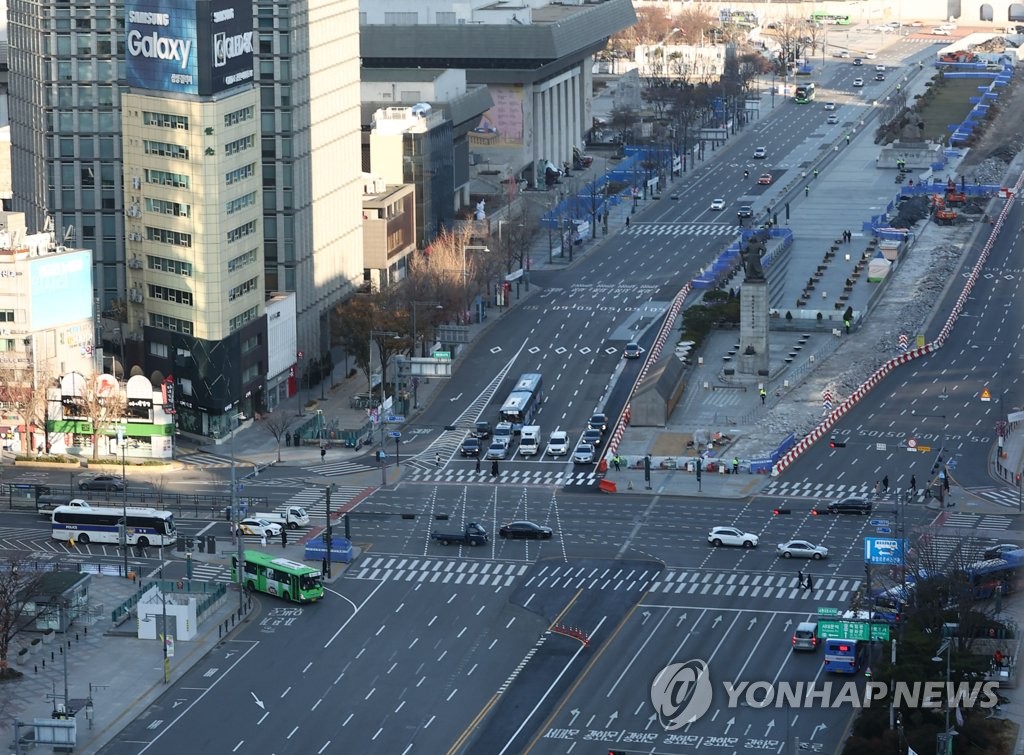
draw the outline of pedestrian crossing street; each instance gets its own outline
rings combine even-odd
[[[801,588],[796,575],[703,571],[694,572],[680,571],[669,571],[649,587],[652,593],[671,594],[710,595],[765,600],[783,600],[810,599],[831,604],[846,604],[862,583],[859,579],[847,577],[831,577],[814,575],[814,585],[812,590]]]
[[[596,486],[600,478],[592,468],[587,471],[570,471],[518,469],[501,463],[499,478],[492,477],[489,470],[490,462],[482,463],[481,472],[476,472],[473,468],[461,469],[438,469],[406,471],[403,480],[408,482],[431,483],[478,484],[498,483],[503,484],[560,487],[581,486],[590,488]]]
[[[630,227],[623,229],[624,232],[633,235],[656,236],[714,236],[739,235],[742,230],[742,226],[719,223],[632,223]]]
[[[981,488],[969,488],[968,492],[989,502],[1014,510],[1018,510],[1021,505],[1021,494],[1019,490],[1013,488],[991,487],[983,487]]]
[[[848,484],[825,483],[818,481],[809,481],[781,480],[771,479],[762,491],[763,495],[772,496],[820,499],[838,499],[848,496],[872,496],[874,492],[874,486],[866,483]],[[912,501],[922,502],[926,499],[923,490],[918,490]],[[893,498],[894,488],[890,488],[889,494],[881,494],[880,499]]]

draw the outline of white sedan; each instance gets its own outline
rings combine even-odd
[[[240,521],[236,533],[238,535],[244,535],[260,537],[275,537],[280,535],[282,528],[280,524],[267,521],[269,520],[254,518],[247,518]]]
[[[573,454],[573,464],[590,464],[594,463],[594,450],[593,446],[581,442],[576,448]]]
[[[717,198],[712,201],[710,208],[711,210],[718,211],[725,209],[725,199]]]
[[[730,546],[740,546],[746,548],[752,548],[758,545],[758,536],[751,533],[747,533],[732,527],[715,527],[708,534],[708,543],[716,547],[725,545]]]
[[[485,456],[485,460],[506,460],[508,453],[508,444],[495,439],[486,451]]]
[[[828,554],[828,548],[820,545],[816,545],[804,540],[792,540],[777,545],[777,556],[784,558],[805,558],[817,560],[827,558]]]

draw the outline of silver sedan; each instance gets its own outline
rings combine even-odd
[[[820,545],[816,545],[804,540],[792,540],[777,545],[777,556],[784,558],[805,558],[817,560],[827,558],[828,554],[828,548]]]

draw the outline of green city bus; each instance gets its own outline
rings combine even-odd
[[[794,101],[799,104],[807,104],[815,99],[815,85],[811,83],[798,85],[795,90]]]
[[[277,596],[289,601],[302,603],[320,600],[325,593],[320,570],[284,558],[276,557],[260,551],[246,549],[243,554],[244,562],[244,588],[249,591],[257,591]],[[233,555],[231,561],[231,572],[232,580],[238,582],[237,564],[237,555]]]
[[[811,14],[811,21],[823,24],[851,25],[851,19],[849,15],[845,14],[839,14],[819,11]]]

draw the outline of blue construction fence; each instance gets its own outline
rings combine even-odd
[[[763,232],[764,229],[742,229],[738,240],[729,245],[699,276],[691,281],[691,286],[695,289],[705,290],[713,288],[732,275],[741,263],[741,252],[752,235]],[[761,259],[763,269],[767,272],[783,253],[789,250],[793,243],[793,234],[791,228],[783,228],[768,229],[770,239],[781,240],[779,244],[773,246]]]
[[[651,175],[644,163],[654,163],[671,168],[673,156],[672,149],[665,147],[624,147],[624,158],[602,175],[580,187],[579,192],[563,199],[551,210],[543,215],[540,221],[540,227],[558,229],[565,218],[576,219],[586,219],[596,214],[603,215],[626,200],[631,202],[631,194],[635,184],[639,188]],[[624,183],[628,187],[614,195],[606,195],[606,186],[611,183]]]
[[[1008,85],[1013,73],[1013,66],[1004,60],[995,64],[986,62],[964,63],[944,63],[940,61],[935,64],[941,69],[945,78],[955,79],[982,78],[991,80],[987,84],[978,87],[980,95],[969,99],[973,106],[964,121],[958,124],[950,124],[946,127],[951,133],[949,141],[951,146],[966,143],[971,137],[975,129],[985,118],[990,107],[1000,96],[1000,89]],[[992,66],[998,66],[995,70]]]
[[[884,211],[872,216],[862,224],[861,231],[883,240],[900,240],[906,233],[905,229],[892,229],[889,225],[889,216],[895,209],[900,197],[929,196],[935,194],[943,195],[950,179],[936,176],[929,182],[923,182],[912,185],[901,186],[896,197],[888,202]],[[968,197],[992,197],[1003,188],[998,184],[969,183],[965,180],[955,181],[956,190]]]
[[[779,459],[795,445],[796,441],[795,435],[790,432],[783,440],[768,456],[752,459],[748,462],[751,474],[769,473]]]

